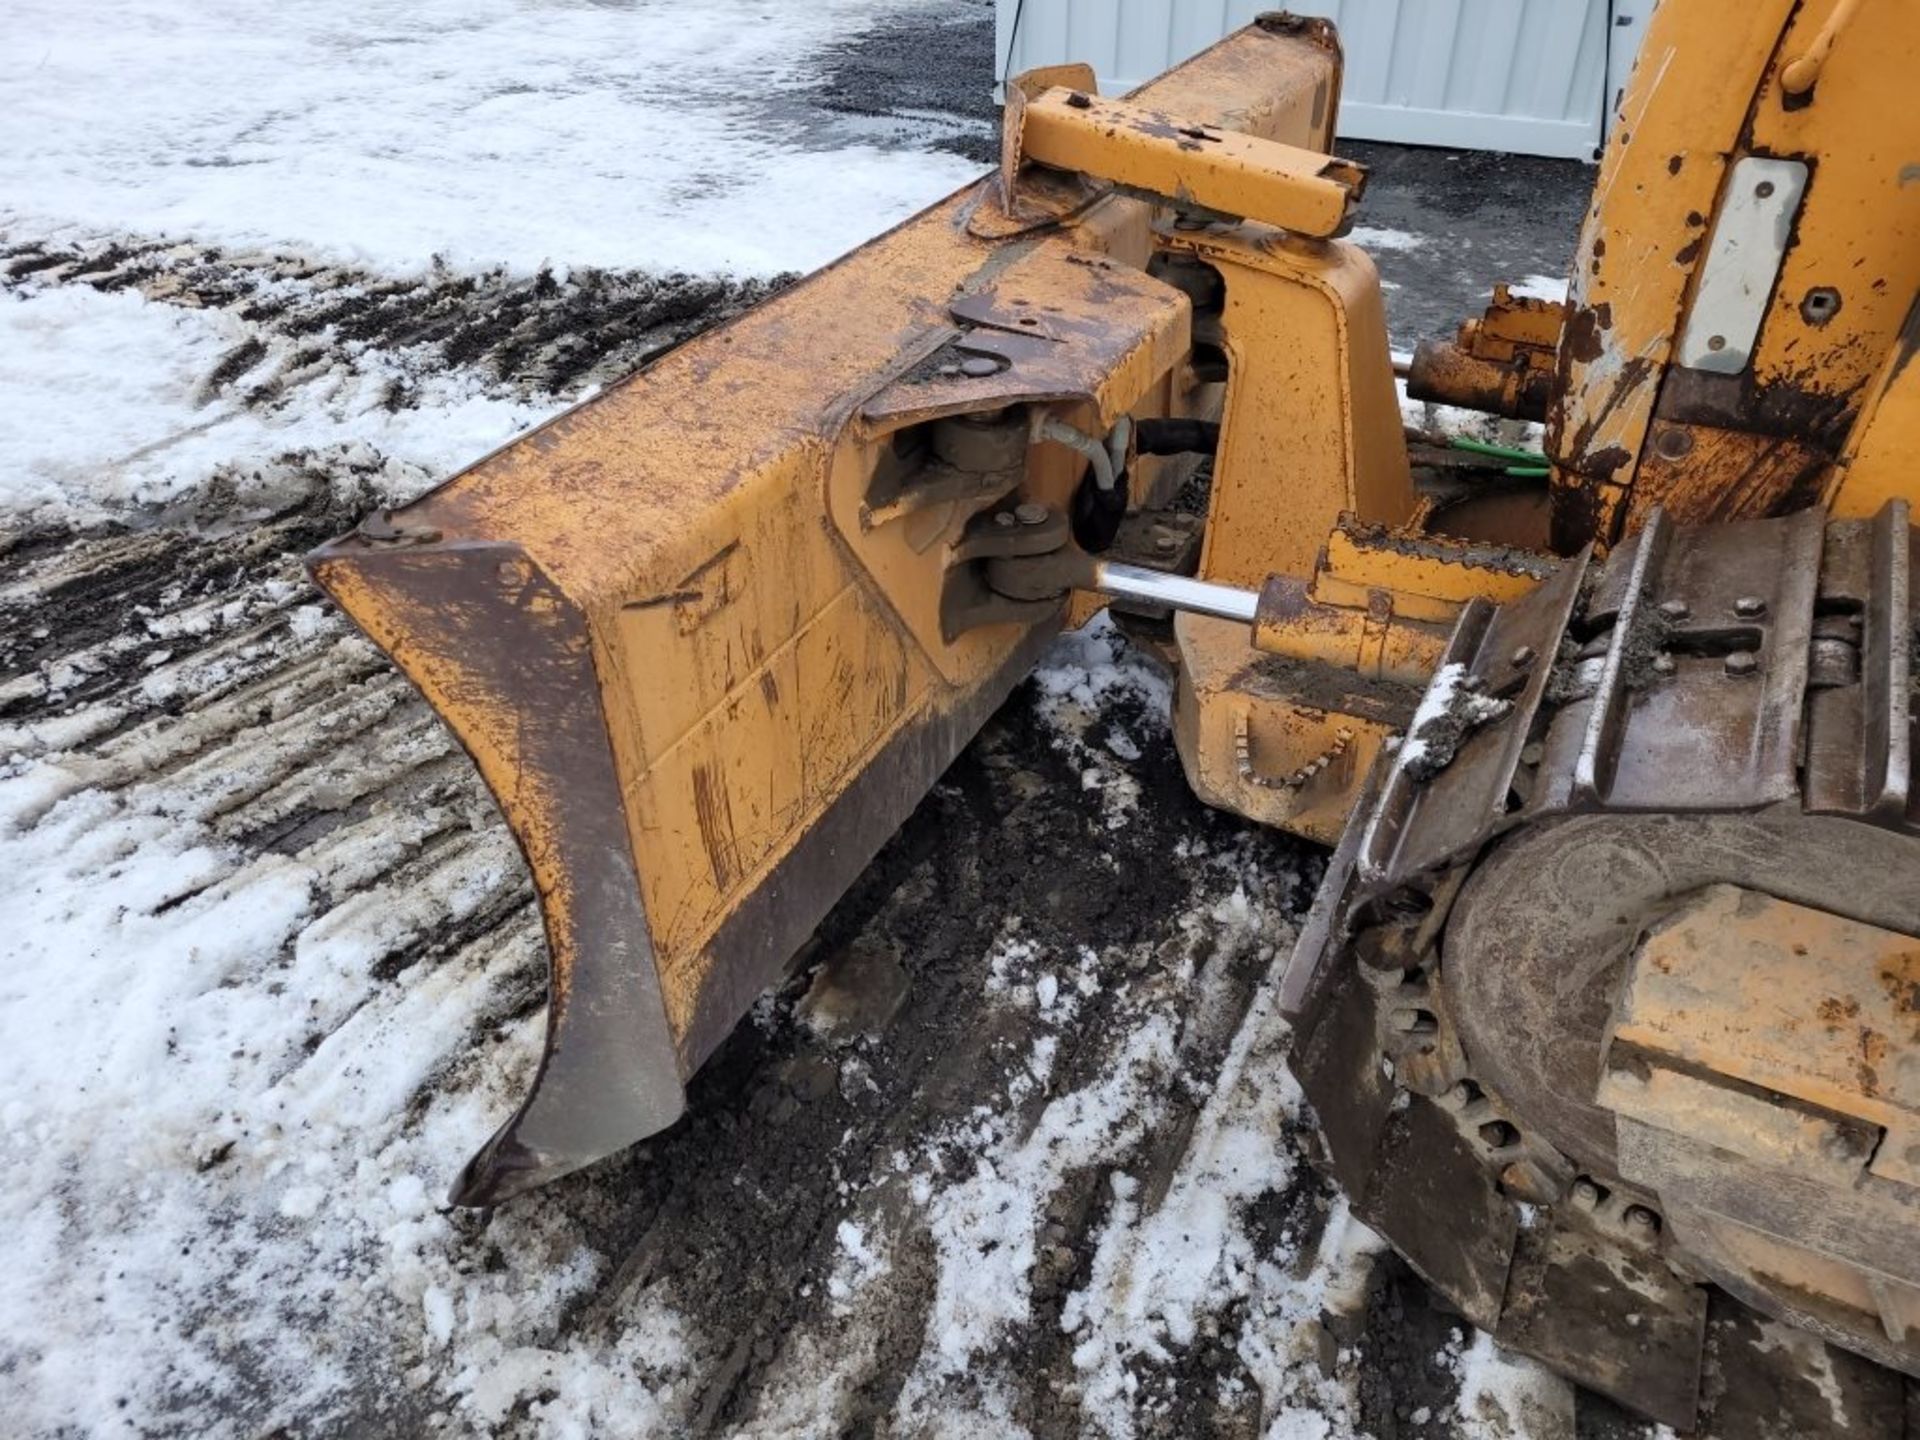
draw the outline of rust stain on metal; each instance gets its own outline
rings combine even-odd
[[[1606,301],[1595,306],[1575,308],[1568,317],[1564,333],[1565,337],[1563,343],[1566,354],[1576,361],[1590,363],[1599,359],[1605,351],[1604,334],[1612,325],[1611,305]]]
[[[1349,517],[1343,520],[1341,530],[1359,546],[1494,573],[1544,579],[1556,572],[1559,564],[1549,556],[1508,546],[1432,535],[1369,522]]]
[[[1879,982],[1891,1001],[1895,1015],[1911,1020],[1910,1042],[1920,1043],[1920,951],[1912,951],[1891,957],[1878,974]]]

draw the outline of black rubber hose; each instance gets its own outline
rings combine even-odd
[[[1135,427],[1136,446],[1139,453],[1148,455],[1213,454],[1218,450],[1221,426],[1217,421],[1182,418],[1149,418],[1137,420]]]
[[[1122,470],[1111,489],[1101,490],[1091,474],[1087,475],[1074,495],[1069,508],[1069,521],[1075,542],[1088,554],[1101,554],[1111,547],[1126,516],[1129,496],[1128,472]]]

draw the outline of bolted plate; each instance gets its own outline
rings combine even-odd
[[[1578,1375],[1582,1383],[1667,1425],[1690,1430],[1696,1415],[1708,1297],[1705,1288],[1678,1280],[1657,1253],[1631,1250],[1596,1232],[1554,1218],[1518,1235],[1504,1311],[1494,1337],[1499,1343],[1535,1356],[1559,1372]]]
[[[1796,797],[1812,619],[1824,538],[1823,516],[1814,510],[1786,518],[1679,528],[1657,510],[1645,529],[1614,553],[1589,608],[1589,621],[1614,615],[1612,636],[1572,773],[1572,800],[1578,808],[1649,811],[1750,809]]]
[[[1804,161],[1748,155],[1733,164],[1677,353],[1681,366],[1718,373],[1737,374],[1746,369],[1793,232],[1793,225],[1810,172]]]
[[[1500,1318],[1517,1230],[1517,1212],[1450,1117],[1431,1101],[1417,1096],[1389,1117],[1374,1169],[1355,1213],[1389,1240],[1409,1263],[1479,1328],[1494,1330]]]
[[[1577,599],[1587,567],[1584,553],[1528,594],[1495,610],[1476,602],[1464,608],[1441,667],[1461,667],[1468,682],[1455,685],[1458,694],[1484,697],[1506,706],[1498,717],[1465,731],[1453,756],[1437,773],[1418,779],[1407,762],[1412,747],[1403,746],[1368,825],[1358,867],[1363,880],[1375,887],[1391,886],[1470,852],[1507,821],[1510,794],[1525,746],[1548,689],[1553,661]]]

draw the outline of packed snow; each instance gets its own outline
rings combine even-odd
[[[1447,766],[1467,736],[1479,727],[1508,713],[1513,702],[1480,693],[1463,662],[1450,662],[1441,666],[1435,673],[1414,714],[1396,754],[1396,767],[1424,780]]]
[[[973,177],[979,168],[954,156],[869,143],[801,102],[821,48],[928,0],[703,0],[698,4],[523,4],[513,0],[347,0],[319,7],[180,0],[10,0],[0,89],[0,224],[17,239],[77,228],[236,245],[299,244],[321,257],[409,275],[438,257],[458,266],[565,264],[768,275],[816,267]]]
[[[518,857],[498,827],[468,832],[469,814],[485,806],[472,786],[454,786],[438,804],[286,854],[247,852],[221,836],[222,821],[274,767],[274,751],[330,729],[352,733],[407,703],[403,689],[375,679],[335,694],[285,695],[289,715],[262,728],[253,754],[221,751],[219,767],[174,767],[165,783],[125,783],[57,754],[15,765],[0,785],[0,804],[21,822],[0,833],[6,966],[0,984],[0,1053],[7,1055],[6,1180],[0,1191],[10,1262],[0,1286],[0,1384],[20,1434],[107,1434],[125,1422],[213,1436],[326,1417],[383,1351],[429,1366],[444,1404],[485,1420],[528,1388],[511,1377],[552,1358],[528,1351],[528,1324],[592,1283],[603,1265],[556,1216],[527,1210],[476,1249],[430,1184],[446,1161],[486,1138],[537,1046],[539,1016],[520,1013],[543,963]],[[387,982],[380,972],[418,933],[503,904],[521,915],[484,954]],[[497,1068],[484,1085],[452,1087],[410,1116],[446,1056],[421,1036],[471,1030],[498,1034]],[[622,1363],[655,1382],[669,1369],[660,1347],[635,1337],[615,1356],[594,1356],[603,1389]],[[437,866],[390,874],[391,856],[436,831],[447,836]],[[139,769],[180,732],[153,725],[131,731],[121,759]],[[445,738],[417,724],[395,733],[384,759],[446,751]],[[318,662],[364,646],[333,624],[303,643]],[[243,636],[274,608],[266,594],[241,597],[230,629]],[[474,1265],[497,1245],[503,1264]]]
[[[1429,238],[1408,231],[1385,227],[1360,224],[1352,227],[1345,238],[1369,252],[1390,251],[1410,251],[1425,248]]]

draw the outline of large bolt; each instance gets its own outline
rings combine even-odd
[[[1636,1205],[1627,1207],[1622,1218],[1628,1230],[1638,1237],[1645,1238],[1657,1233],[1659,1226],[1658,1218],[1650,1209]]]
[[[1730,653],[1725,660],[1725,671],[1730,677],[1746,677],[1754,675],[1758,668],[1758,657],[1752,652],[1743,650]]]
[[[1536,658],[1537,653],[1533,647],[1529,645],[1522,644],[1514,649],[1510,656],[1510,662],[1514,668],[1523,669],[1530,667]]]
[[[1575,1179],[1571,1187],[1570,1195],[1574,1203],[1584,1209],[1590,1209],[1596,1206],[1601,1198],[1599,1187],[1591,1180],[1585,1178]]]
[[[1019,523],[1024,526],[1036,526],[1045,522],[1049,514],[1047,507],[1036,502],[1019,503],[1014,512]]]
[[[1657,608],[1661,616],[1671,621],[1684,620],[1690,616],[1690,607],[1684,600],[1676,599],[1670,599],[1661,602]]]
[[[1012,528],[1018,523],[1015,516],[1012,512],[1003,510],[995,513],[993,522],[997,528],[1008,529]]]
[[[1762,617],[1767,611],[1766,600],[1757,596],[1741,596],[1734,601],[1733,610],[1737,617],[1752,619]]]
[[[984,378],[996,374],[1000,367],[994,360],[986,357],[971,357],[961,362],[960,370],[963,375],[970,378]]]
[[[1664,458],[1675,461],[1685,458],[1695,448],[1695,441],[1691,432],[1683,428],[1671,427],[1661,431],[1655,442],[1656,452]]]

